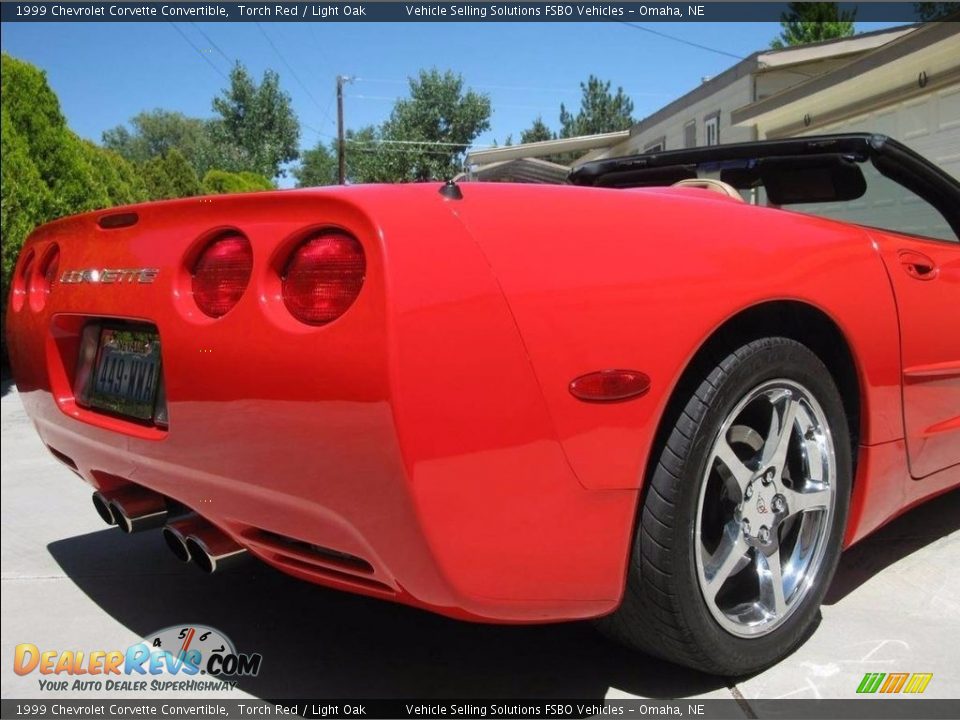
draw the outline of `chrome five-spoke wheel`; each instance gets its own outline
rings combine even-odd
[[[725,337],[703,351],[683,377],[662,422],[642,497],[623,599],[615,612],[597,621],[602,631],[634,648],[707,672],[735,676],[756,672],[789,655],[813,632],[820,620],[819,608],[835,572],[842,547],[851,492],[853,452],[859,415],[858,397],[843,367],[829,368],[822,357],[836,361],[836,354],[814,336],[811,341],[822,355],[793,337],[769,336],[737,344]]]
[[[828,420],[814,396],[799,383],[777,378],[755,388],[734,407],[721,426],[710,453],[698,503],[696,534],[696,560],[701,592],[714,619],[731,634],[748,637],[768,633],[783,623],[813,584],[822,563],[834,502],[835,451]]]

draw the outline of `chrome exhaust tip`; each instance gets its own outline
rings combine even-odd
[[[180,562],[189,563],[192,557],[187,542],[187,537],[206,523],[196,514],[191,514],[167,523],[162,530],[162,534],[167,545]]]
[[[114,515],[108,498],[102,493],[98,491],[93,493],[92,500],[94,507],[97,513],[106,524],[111,525],[116,525],[117,521]]]
[[[118,527],[124,532],[128,534],[162,526],[166,521],[168,514],[165,497],[145,490],[132,489],[118,494],[110,499],[110,509]]]
[[[207,574],[211,574],[228,568],[241,563],[248,555],[248,551],[225,534],[211,525],[207,525],[186,538],[186,547],[194,564]]]
[[[185,539],[180,533],[172,529],[168,525],[163,528],[162,533],[165,541],[168,547],[180,562],[188,563],[191,559],[191,555]]]

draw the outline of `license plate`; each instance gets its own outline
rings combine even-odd
[[[89,402],[94,407],[111,412],[144,420],[152,420],[160,377],[160,344],[157,332],[104,328],[101,333],[96,365]]]

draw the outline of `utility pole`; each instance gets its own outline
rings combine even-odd
[[[345,144],[343,114],[343,87],[344,83],[353,81],[351,77],[342,75],[338,75],[336,79],[337,114],[338,136],[338,184],[343,185],[346,179]]]

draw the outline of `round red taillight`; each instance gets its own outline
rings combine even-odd
[[[54,244],[45,253],[36,272],[27,277],[30,308],[36,311],[42,310],[56,278],[59,265],[59,247]]]
[[[192,271],[192,290],[196,304],[204,314],[214,318],[222,317],[237,304],[248,285],[252,271],[253,259],[252,249],[246,237],[235,233],[231,233],[217,238],[206,246],[196,261]]]
[[[14,311],[20,311],[24,304],[27,296],[29,279],[33,272],[33,268],[35,257],[35,252],[31,250],[21,265],[19,272],[15,275],[12,283],[11,302]]]
[[[45,287],[45,291],[48,295],[55,280],[56,282],[59,263],[59,249],[55,247],[48,255],[44,271]]]
[[[286,266],[282,279],[282,292],[284,303],[292,315],[301,322],[312,325],[324,325],[342,316],[360,294],[366,271],[365,253],[359,242],[351,236],[339,231],[330,231],[311,237],[296,248]]]

